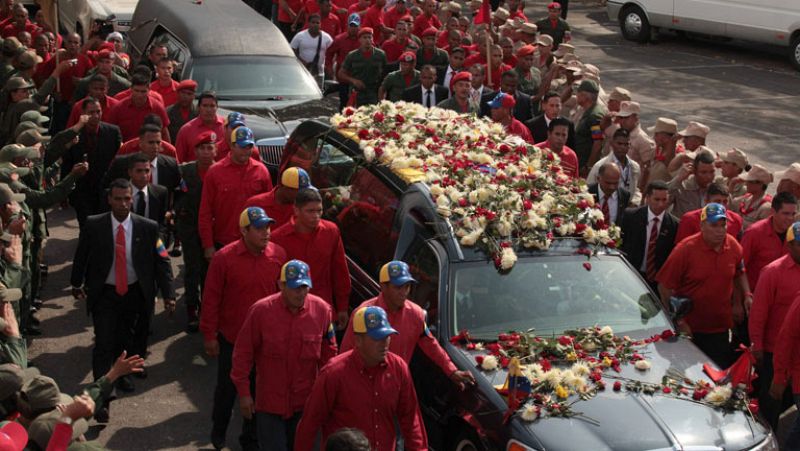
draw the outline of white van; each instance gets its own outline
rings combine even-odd
[[[627,39],[642,42],[649,40],[652,34],[660,29],[692,32],[709,35],[788,46],[791,63],[800,70],[800,1],[796,0],[607,0],[607,11],[610,18],[619,20],[623,36]]]

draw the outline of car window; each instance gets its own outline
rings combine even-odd
[[[409,247],[402,259],[408,264],[411,273],[418,283],[413,285],[409,297],[412,301],[428,311],[429,321],[433,321],[437,318],[438,304],[439,283],[441,270],[437,255],[430,243],[420,237]]]
[[[491,262],[457,265],[452,293],[453,305],[453,333],[467,328],[473,336],[484,339],[495,339],[499,332],[534,330],[544,336],[559,334],[568,329],[610,325],[616,333],[645,336],[642,331],[660,331],[669,327],[669,323],[657,299],[653,298],[648,288],[637,275],[619,256],[603,256],[592,259],[591,271],[586,271],[582,266],[586,259],[578,256],[561,257],[522,257],[508,274],[500,274]]]
[[[188,55],[188,51],[180,41],[163,27],[159,26],[154,33],[151,41],[148,46],[149,51],[150,46],[157,43],[166,46],[168,55],[172,60],[176,61],[176,67],[174,72],[176,76],[180,75],[185,65]]]
[[[295,57],[267,56],[255,55],[257,56],[212,56],[193,59],[190,77],[198,83],[198,91],[213,90],[221,100],[234,100],[239,99],[273,101],[285,99],[308,99],[319,98],[320,94],[316,81]]]

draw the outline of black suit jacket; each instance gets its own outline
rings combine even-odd
[[[630,202],[631,196],[629,192],[624,188],[620,187],[617,189],[618,203],[618,211],[614,223],[617,225],[621,225],[624,219],[626,209]],[[594,197],[597,208],[599,209],[599,184],[593,184],[588,186],[588,190]]]
[[[544,113],[530,120],[525,122],[525,124],[529,129],[534,139],[534,143],[538,143],[546,141],[548,138],[548,128]],[[575,133],[574,124],[570,121],[569,126],[567,143],[565,144],[569,147],[574,150]]]
[[[171,209],[169,193],[166,188],[160,185],[153,185],[152,183],[147,185],[149,209],[147,212],[147,218],[156,222],[163,231],[165,224],[165,213]],[[134,194],[132,210],[136,210],[136,195]]]
[[[533,118],[531,99],[530,96],[518,90],[514,95],[516,102],[513,113],[514,117],[521,122],[525,122]],[[490,92],[483,95],[481,99],[479,117],[490,117],[490,108],[488,104],[497,94],[497,92]]]
[[[78,143],[65,150],[62,156],[61,177],[66,177],[74,165],[85,160],[89,163],[89,169],[86,175],[77,180],[75,188],[71,196],[102,196],[103,180],[122,142],[121,130],[115,125],[101,122],[98,129],[97,142],[92,152],[88,150],[87,145],[90,141],[84,127],[78,135],[71,128],[60,132],[53,141],[61,141],[62,136],[66,142],[71,142],[77,135],[79,139]]]
[[[88,217],[79,235],[79,240],[72,267],[71,280],[72,286],[85,288],[87,295],[87,305],[90,312],[100,299],[107,276],[112,267],[115,256],[115,235],[112,229],[111,212]],[[131,248],[133,265],[148,309],[152,309],[158,288],[166,299],[175,299],[173,277],[169,258],[163,248],[157,248],[160,240],[158,226],[153,220],[130,214],[133,227]]]
[[[621,223],[622,235],[622,244],[621,249],[631,264],[638,270],[642,265],[646,249],[648,208],[646,205],[641,207],[627,209]],[[675,239],[679,223],[679,219],[667,212],[664,214],[658,237],[656,241],[655,256],[655,265],[657,272],[663,266],[675,245]]]
[[[402,100],[408,102],[412,102],[424,105],[424,100],[421,85],[417,84],[405,89],[402,95]],[[435,98],[434,106],[438,103],[449,98],[449,92],[445,87],[435,84],[433,87]]]
[[[180,183],[181,178],[177,163],[175,159],[167,155],[159,154],[157,156],[158,180],[158,184],[166,188],[171,194]],[[128,179],[128,170],[130,162],[134,154],[124,155],[114,159],[104,179],[103,186],[106,187],[114,180],[118,178]]]

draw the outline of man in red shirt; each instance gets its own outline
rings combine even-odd
[[[436,0],[424,0],[422,7],[423,13],[418,16],[414,21],[412,33],[419,38],[421,38],[425,30],[432,27],[438,30],[442,28],[442,24],[436,14],[437,5]]]
[[[308,265],[298,260],[291,260],[282,267],[278,284],[280,291],[256,302],[248,311],[234,347],[231,378],[238,392],[242,417],[249,420],[255,415],[259,449],[284,450],[294,450],[295,433],[302,411],[319,371],[337,352],[335,335],[332,321],[333,315],[329,304],[323,299],[308,293],[312,285]],[[250,374],[254,365],[256,376],[255,388],[256,398],[255,403],[250,389],[251,381]]]
[[[417,346],[457,385],[463,390],[468,385],[475,384],[475,379],[469,371],[459,371],[428,329],[427,322],[427,312],[421,307],[411,301],[407,300],[412,284],[417,282],[410,273],[408,265],[401,261],[391,261],[382,267],[379,274],[379,281],[381,285],[381,294],[361,304],[356,310],[371,306],[378,306],[387,312],[389,321],[398,332],[398,336],[391,341],[389,350],[399,356],[409,364]],[[340,351],[343,353],[353,348],[354,335],[352,329],[348,328],[343,338]]]
[[[311,292],[330,303],[336,315],[337,328],[343,331],[348,319],[348,306],[351,283],[340,232],[335,223],[321,219],[322,211],[322,199],[317,189],[306,189],[298,192],[295,200],[294,217],[287,223],[275,230],[272,240],[286,249],[288,258],[301,260],[308,263],[315,284]]]
[[[800,410],[800,295],[797,295],[784,321],[778,336],[778,342],[773,360],[775,372],[769,392],[773,399],[778,400],[782,398],[787,388],[787,383],[791,381],[791,392],[793,393],[795,406]],[[796,416],[794,425],[784,443],[785,449],[790,450],[800,449],[800,416]]]
[[[361,17],[356,13],[352,13],[348,19],[348,27],[346,31],[335,37],[332,43],[326,51],[325,66],[325,74],[326,78],[332,78],[336,73],[336,78],[339,82],[339,109],[342,110],[346,106],[349,95],[349,84],[338,76],[339,70],[342,66],[347,55],[352,51],[360,47],[360,42],[358,38],[358,33],[361,22]]]
[[[278,5],[278,10],[277,25],[288,41],[291,41],[295,33],[294,25],[303,6],[302,0],[279,0]]]
[[[264,165],[250,158],[254,144],[253,133],[248,127],[238,127],[230,137],[232,146],[230,154],[224,159],[214,164],[207,173],[204,181],[198,220],[198,228],[206,259],[210,261],[216,250],[229,243],[238,240],[240,234],[237,214],[246,206],[245,202],[253,195],[271,190],[273,186],[269,173]]]
[[[743,221],[740,215],[730,210],[727,210],[729,199],[728,191],[726,187],[717,183],[713,183],[708,186],[705,197],[706,204],[711,203],[719,203],[726,207],[727,221],[727,233],[738,240],[741,238]],[[680,222],[675,240],[676,245],[684,239],[700,231],[701,227],[700,220],[702,209],[698,209],[687,212],[680,218]]]
[[[304,169],[297,167],[291,167],[284,170],[281,176],[280,184],[268,192],[256,195],[248,199],[246,204],[250,206],[256,206],[262,208],[275,222],[274,227],[277,228],[289,222],[293,216],[295,200],[298,192],[308,188],[314,188],[311,184],[310,178]]]
[[[233,348],[249,308],[258,300],[278,292],[278,279],[281,268],[287,260],[285,250],[270,241],[270,226],[272,221],[261,208],[253,207],[243,209],[236,220],[239,228],[239,238],[221,249],[211,261],[206,279],[200,325],[204,340],[205,353],[209,356],[218,358],[217,384],[215,389],[212,422],[211,443],[217,449],[222,449],[236,396],[236,388],[231,379]],[[253,422],[245,417],[240,443],[245,450],[258,450]]]
[[[573,178],[579,178],[577,154],[566,144],[571,123],[566,118],[556,117],[549,122],[548,129],[548,140],[534,145],[537,147],[547,148],[560,157],[560,165],[563,172]]]
[[[687,297],[693,301],[692,308],[686,317],[678,321],[679,329],[692,337],[692,341],[721,368],[726,368],[732,363],[733,355],[729,339],[729,332],[733,325],[734,310],[747,311],[753,302],[742,262],[742,249],[736,240],[726,232],[726,207],[717,203],[709,203],[701,211],[701,232],[689,237],[677,245],[659,272],[656,278],[662,303],[666,309],[673,294]],[[736,287],[738,305],[732,306],[731,300]]]
[[[38,80],[44,80],[49,77],[56,67],[56,61],[72,60],[71,67],[60,74],[59,79],[60,91],[54,104],[51,126],[57,131],[64,129],[71,110],[70,102],[73,97],[76,81],[85,76],[88,70],[94,66],[92,62],[85,54],[80,53],[81,43],[81,37],[73,32],[64,39],[64,50],[59,50],[60,54],[59,58],[51,58],[48,62],[38,65],[34,78]]]
[[[753,304],[749,319],[749,335],[752,342],[753,354],[757,361],[759,378],[766,383],[761,384],[759,396],[759,404],[762,412],[774,430],[778,430],[778,421],[780,414],[788,407],[785,396],[783,404],[774,401],[768,394],[769,386],[766,382],[773,379],[773,356],[781,326],[800,289],[800,221],[790,226],[786,232],[786,244],[788,248],[788,254],[765,266],[761,272],[759,284],[755,290]]]
[[[410,15],[406,4],[406,0],[396,0],[394,5],[385,12],[384,17],[384,23],[388,28],[393,29],[397,32],[396,28],[399,21],[403,18]]]
[[[102,108],[103,115],[102,120],[105,122],[109,122],[110,110],[120,102],[107,94],[108,90],[108,80],[103,74],[95,74],[89,79],[88,88],[88,95],[98,101]],[[74,104],[67,122],[67,127],[71,127],[76,124],[83,110],[82,106],[85,98],[82,98]]]
[[[527,142],[533,145],[533,139],[528,128],[514,117],[513,118],[512,112],[516,104],[514,97],[500,91],[488,105],[491,109],[491,114],[492,120],[501,124],[504,126],[506,133],[518,136]]]
[[[489,60],[489,64],[485,66],[486,76],[485,85],[490,87],[493,91],[500,91],[502,74],[512,69],[512,67],[504,63],[503,60],[502,48],[498,45],[492,45]]]
[[[407,364],[401,357],[389,351],[390,336],[398,333],[388,322],[386,312],[379,306],[360,307],[353,315],[354,348],[331,359],[317,377],[297,429],[294,451],[312,451],[318,431],[322,433],[322,450],[328,437],[341,428],[349,427],[361,430],[368,438],[372,451],[395,451],[398,424],[404,440],[404,449],[410,451],[427,450],[427,437],[419,409],[415,390]]]
[[[225,119],[221,116],[217,114],[218,104],[218,100],[215,93],[211,91],[206,91],[201,93],[198,99],[198,116],[184,124],[180,129],[175,139],[175,144],[178,161],[182,163],[195,160],[194,149],[192,143],[195,137],[199,134],[208,130],[212,131],[224,142],[229,142],[231,133],[236,127],[230,128],[230,132],[226,133],[225,124]],[[224,158],[228,153],[228,148],[220,158],[220,152],[218,151],[218,161]],[[244,125],[243,121],[240,125]]]
[[[790,192],[777,193],[771,203],[772,215],[751,225],[744,233],[741,241],[748,278],[751,289],[756,290],[760,273],[764,267],[787,253],[785,236],[798,211],[797,200]]]
[[[385,39],[387,35],[391,33],[392,30],[385,25],[383,8],[386,4],[386,0],[374,0],[371,6],[367,8],[366,12],[364,14],[363,13],[361,27],[371,27],[374,31],[374,42],[376,46],[379,46]]]
[[[39,28],[28,20],[29,17],[27,9],[20,3],[16,3],[13,9],[13,20],[5,26],[0,32],[0,36],[4,39],[10,37],[17,37],[20,33],[25,32],[29,33],[31,36],[38,32]]]
[[[399,20],[395,25],[395,36],[383,42],[381,48],[386,54],[387,60],[390,65],[397,63],[401,55],[408,50],[415,52],[419,49],[419,44],[410,37],[409,32],[409,23],[404,20]]]
[[[122,132],[123,140],[126,141],[136,137],[145,117],[150,114],[156,114],[162,119],[162,136],[164,141],[171,142],[168,129],[169,121],[166,111],[163,105],[152,100],[149,95],[150,87],[150,82],[144,75],[136,73],[132,78],[131,96],[123,100],[118,104],[112,108],[109,117],[109,122],[118,126]]]
[[[163,58],[156,64],[156,79],[150,85],[151,90],[160,94],[164,101],[164,106],[165,108],[170,106],[177,102],[177,98],[178,82],[173,79],[172,77],[174,70],[174,62],[168,58]]]
[[[341,19],[331,11],[333,6],[331,0],[319,0],[315,3],[318,3],[319,13],[321,17],[321,22],[320,29],[328,33],[332,38],[343,32],[343,30]],[[307,16],[312,14],[315,12],[308,11]],[[306,29],[308,26],[308,18],[306,18]],[[313,0],[310,0],[307,4],[313,3]]]

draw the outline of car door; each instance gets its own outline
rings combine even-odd
[[[720,11],[721,18],[726,24],[725,36],[732,38],[788,46],[791,34],[790,25],[800,23],[800,2],[794,2],[782,0],[729,0],[726,8]]]
[[[640,0],[638,2],[644,10],[648,18],[650,25],[660,27],[669,27],[672,21],[673,15],[673,0]]]
[[[721,18],[721,14],[728,6],[728,0],[674,0],[674,8],[672,28],[708,35],[721,36],[725,36],[725,22]]]

